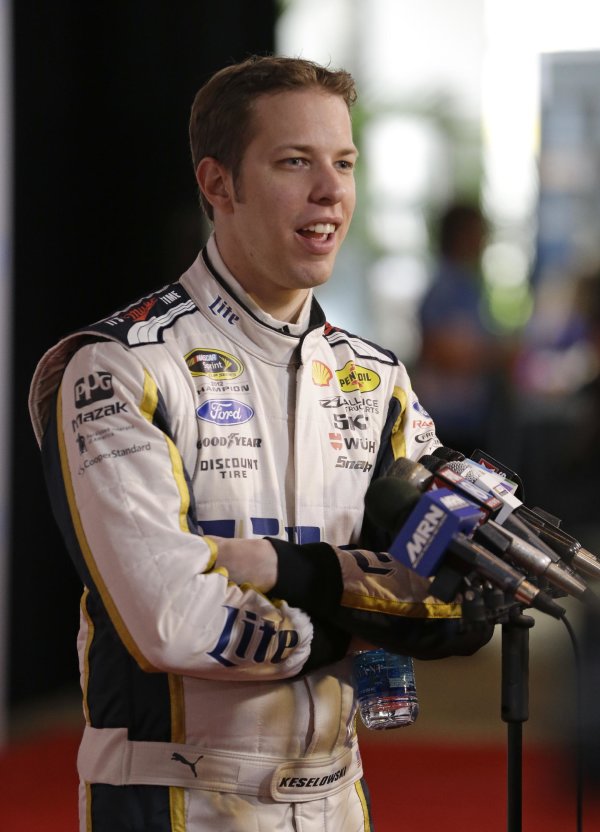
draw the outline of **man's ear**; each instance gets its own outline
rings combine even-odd
[[[232,177],[230,173],[219,161],[212,157],[204,157],[200,162],[196,170],[196,177],[200,190],[213,209],[225,213],[233,212],[234,192]]]

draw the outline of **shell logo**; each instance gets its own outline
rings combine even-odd
[[[323,387],[328,386],[331,379],[333,377],[333,373],[327,365],[318,360],[313,360],[312,365],[312,380],[315,385]]]
[[[363,367],[354,363],[355,362],[351,360],[346,363],[344,367],[336,371],[336,375],[339,381],[342,392],[358,391],[363,393],[372,391],[378,387],[381,382],[381,378],[374,370]]]

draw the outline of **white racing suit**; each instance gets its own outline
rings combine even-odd
[[[459,605],[442,603],[428,595],[428,583],[380,552],[337,547],[361,543],[364,495],[370,481],[400,455],[417,458],[439,445],[432,422],[413,394],[405,369],[390,352],[326,324],[314,298],[307,331],[297,336],[256,310],[228,274],[213,238],[181,280],[148,296],[124,310],[59,342],[40,362],[32,384],[31,411],[54,512],[84,587],[78,645],[86,724],[78,761],[81,784],[81,830],[143,830],[361,830],[371,828],[355,731],[355,707],[348,647],[350,634],[365,635],[399,651],[427,658],[476,650],[490,635],[471,641],[462,634]],[[278,581],[268,595],[253,587],[251,566],[247,582],[233,583],[219,557],[219,538],[242,538],[247,549],[277,537]]]

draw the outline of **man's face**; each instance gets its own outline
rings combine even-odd
[[[276,314],[276,301],[305,296],[309,288],[322,284],[330,277],[338,250],[347,232],[355,204],[354,166],[357,154],[352,138],[350,117],[345,103],[341,97],[312,89],[260,96],[253,108],[254,136],[245,152],[236,184],[231,210],[221,215],[215,223],[218,246],[225,261],[236,278],[264,309]]]

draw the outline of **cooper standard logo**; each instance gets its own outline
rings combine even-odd
[[[76,380],[74,387],[74,401],[76,409],[80,409],[101,400],[109,399],[114,396],[114,392],[112,384],[112,374],[105,371],[96,371],[89,374]]]
[[[217,349],[196,348],[188,353],[185,357],[186,363],[193,377],[206,377],[216,381],[232,380],[240,376],[244,371],[244,366],[238,358],[224,351]]]

